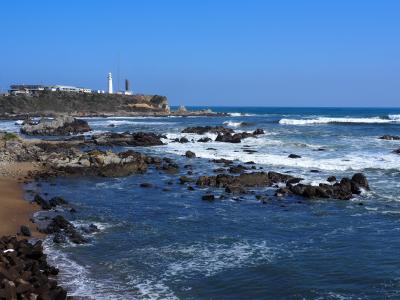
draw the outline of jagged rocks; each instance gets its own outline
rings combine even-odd
[[[337,182],[332,185],[328,184],[320,183],[319,186],[315,186],[300,184],[294,185],[288,184],[287,187],[289,192],[295,195],[299,195],[308,198],[327,198],[343,200],[348,200],[352,198],[354,194],[360,194],[362,189],[369,190],[369,185],[367,180],[364,174],[360,173],[355,173],[351,179],[347,178],[342,178],[340,182]]]
[[[236,133],[232,134],[231,132],[223,133],[219,133],[215,141],[221,142],[234,143],[241,143],[241,140],[247,138],[251,137],[255,137],[259,135],[264,134],[264,131],[261,129],[257,129],[252,133],[246,132]]]
[[[200,138],[200,139],[196,141],[198,142],[205,143],[210,142],[213,140],[211,138],[207,137],[202,137],[204,138]]]
[[[53,242],[60,243],[65,242],[67,237],[72,243],[79,244],[83,244],[87,242],[87,241],[77,230],[73,224],[68,221],[62,216],[58,215],[51,220],[47,227],[43,228],[39,228],[40,231],[47,234],[54,234]]]
[[[68,135],[82,133],[90,131],[91,129],[86,121],[68,116],[65,116],[54,119],[41,119],[38,124],[30,125],[32,124],[27,124],[23,125],[21,129],[21,133],[28,135],[39,135],[43,136]]]
[[[45,160],[47,164],[55,173],[73,175],[86,175],[110,177],[114,177],[125,176],[136,173],[142,173],[146,171],[149,163],[152,163],[152,159],[140,153],[129,150],[125,152],[117,153],[109,151],[106,152],[97,150],[86,152],[76,151],[69,155],[54,153],[46,158]]]
[[[138,132],[132,133],[127,132],[123,133],[101,133],[103,134],[93,136],[92,139],[96,145],[103,146],[152,146],[163,145],[163,142],[160,140],[165,136],[154,134],[155,133]]]
[[[199,177],[196,183],[199,186],[203,186],[224,187],[222,188],[238,186],[245,188],[248,187],[260,187],[271,186],[275,183],[280,182],[285,182],[289,180],[294,178],[293,176],[272,172],[267,173],[263,172],[255,172],[251,173],[244,173],[237,176],[224,174],[220,174],[215,176],[203,176]]]
[[[213,126],[215,127],[209,126],[199,126],[195,127],[190,127],[186,128],[181,132],[184,133],[192,133],[202,135],[206,133],[223,134],[229,133],[233,133],[234,132],[232,129],[223,127],[224,126]]]
[[[41,241],[32,244],[25,240],[18,240],[14,237],[2,237],[0,240],[0,299],[38,299],[63,300],[67,298],[67,294],[65,290],[58,285],[56,281],[50,277],[58,274],[58,269],[52,267],[47,264]]]

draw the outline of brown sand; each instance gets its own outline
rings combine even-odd
[[[39,210],[38,206],[29,203],[28,201],[24,200],[24,192],[22,186],[22,179],[27,176],[29,171],[34,171],[38,169],[38,167],[32,163],[10,163],[0,163],[0,236],[7,235],[16,235],[20,230],[20,225],[25,225],[29,227],[34,237],[41,237],[42,235],[36,231],[36,227],[30,220],[30,219],[35,211]]]

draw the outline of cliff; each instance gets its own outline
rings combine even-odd
[[[124,114],[136,114],[134,113],[146,114],[157,113],[157,114],[169,112],[169,108],[167,98],[163,96],[153,95],[130,95],[108,94],[92,94],[65,92],[48,92],[44,91],[37,95],[0,96],[0,116],[29,114],[32,115],[45,115],[63,113],[79,115]]]

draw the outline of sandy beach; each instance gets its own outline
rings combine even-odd
[[[28,176],[29,171],[37,170],[37,166],[31,163],[4,163],[0,163],[0,236],[17,234],[20,230],[21,225],[26,225],[32,231],[32,236],[39,237],[42,235],[37,232],[35,225],[30,220],[34,212],[39,209],[39,207],[24,200],[23,181],[24,177]]]

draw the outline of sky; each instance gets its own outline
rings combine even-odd
[[[172,105],[241,106],[340,106],[367,107],[381,106],[400,107],[400,1],[380,0],[328,0],[324,1],[298,0],[261,1],[255,0],[110,0],[106,1],[98,0],[1,0],[0,8],[0,90],[5,91],[11,83],[72,85],[106,90],[108,72],[113,72],[114,86],[122,88],[125,77],[130,80],[133,91],[137,93],[166,95]]]

